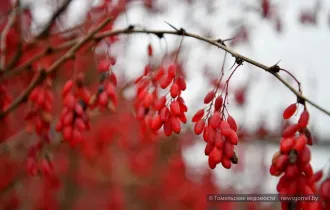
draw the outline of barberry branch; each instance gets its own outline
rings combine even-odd
[[[8,113],[16,108],[28,97],[32,90],[50,74],[54,72],[66,61],[70,59],[74,58],[76,51],[77,51],[87,42],[92,39],[93,36],[100,30],[108,24],[111,20],[111,18],[108,18],[105,20],[98,26],[84,37],[79,40],[68,52],[56,61],[47,69],[41,70],[38,76],[33,80],[22,94],[17,97],[15,101],[13,101],[9,107],[2,112],[0,114],[0,119],[2,118]]]
[[[7,36],[7,35],[14,24],[15,22],[18,11],[18,7],[17,4],[18,4],[17,2],[15,6],[12,10],[8,18],[8,20],[1,34],[0,42],[0,69],[2,72],[5,68],[5,56],[7,48],[6,44]]]
[[[132,34],[136,33],[149,34],[153,34],[161,38],[162,38],[164,34],[183,36],[194,38],[208,43],[217,47],[229,53],[234,57],[239,60],[244,61],[250,64],[266,71],[274,76],[302,101],[306,102],[317,109],[330,116],[330,111],[327,110],[306,97],[292,86],[279,75],[278,73],[281,68],[278,65],[268,66],[259,62],[244,56],[238,53],[224,45],[218,42],[219,39],[214,39],[206,37],[196,34],[187,32],[187,31],[183,34],[181,30],[177,31],[163,30],[159,30],[137,29],[134,27],[130,26],[123,29],[112,30],[90,35],[90,36],[86,41],[92,39],[96,40],[100,40],[104,38],[118,35],[123,34]],[[63,50],[72,46],[79,46],[75,48],[80,48],[81,44],[77,44],[81,41],[81,38],[77,38],[63,43],[55,47],[48,47],[42,52],[38,54],[32,58],[23,65],[11,70],[11,74],[15,74],[25,69],[48,52],[57,52]],[[18,98],[4,111],[0,115],[0,119],[4,117],[4,115],[13,110],[23,101],[27,95],[22,95]],[[74,53],[69,52],[64,56],[62,57],[56,62],[54,64],[56,68],[61,64],[68,59],[68,55],[74,56]],[[30,91],[34,88],[36,84],[31,83],[26,92],[30,93]],[[53,69],[52,65],[49,69]],[[38,78],[42,80],[39,76]],[[73,49],[74,47],[70,48]]]
[[[51,27],[55,21],[66,9],[69,5],[72,0],[66,0],[54,13],[45,27],[35,38],[35,40],[37,40],[41,38],[43,38],[47,36],[49,32]]]

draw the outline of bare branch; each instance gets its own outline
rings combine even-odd
[[[132,34],[136,33],[153,34],[159,37],[163,37],[164,34],[169,34],[183,36],[191,37],[208,43],[222,49],[230,54],[237,59],[239,59],[266,71],[271,74],[275,77],[282,83],[293,93],[300,99],[308,103],[317,109],[330,116],[330,112],[324,108],[320,106],[303,95],[286,81],[276,72],[274,67],[280,67],[276,66],[268,66],[244,56],[238,53],[224,45],[218,42],[218,39],[214,39],[198,35],[193,33],[185,32],[183,35],[181,31],[158,30],[136,29],[133,27],[126,27],[128,28],[109,31],[102,32],[97,34],[92,34],[89,39],[99,40],[104,38],[118,35],[123,34]],[[52,48],[50,47],[46,49],[50,49],[54,52],[60,51],[77,44],[82,39],[78,38],[63,43],[55,47]],[[29,64],[34,63],[31,60],[35,61],[45,55],[47,51],[45,51],[35,56],[29,61],[21,66],[15,69],[11,70],[11,74],[16,74],[15,71],[21,71],[27,68]],[[16,100],[13,107],[13,104],[7,108],[4,112],[0,113],[0,120],[7,113],[13,110],[22,102],[24,98],[19,98],[19,100]],[[62,59],[68,55],[65,55],[54,64],[58,62],[62,63]],[[70,56],[74,56],[74,55],[70,53]],[[78,49],[81,45],[78,45]],[[3,79],[1,77],[0,81]]]
[[[0,47],[0,69],[2,72],[5,68],[5,56],[7,48],[6,43],[8,33],[10,29],[11,29],[15,22],[18,11],[18,9],[17,4],[12,10],[8,18],[8,20],[1,34],[0,42],[1,40]]]
[[[72,0],[66,0],[55,12],[50,19],[50,20],[45,27],[35,38],[35,39],[39,39],[43,38],[47,36],[49,32],[51,27],[55,21],[66,9]]]

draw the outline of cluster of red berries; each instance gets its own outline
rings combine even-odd
[[[135,103],[136,114],[136,118],[140,121],[153,132],[156,132],[163,127],[164,134],[169,137],[173,132],[179,134],[181,131],[181,123],[186,123],[187,119],[185,114],[188,110],[183,98],[181,96],[182,91],[186,90],[186,83],[184,77],[179,73],[177,65],[174,63],[168,66],[167,72],[163,66],[153,72],[150,64],[146,65],[143,74],[134,81],[137,86],[137,91]],[[166,95],[158,96],[159,86],[162,90],[170,87],[169,91]],[[148,55],[152,57],[152,49],[151,45],[148,45]]]
[[[117,78],[114,72],[112,71],[111,66],[115,64],[115,60],[114,59],[110,60],[106,59],[100,62],[98,66],[98,70],[100,74],[100,84],[98,88],[97,94],[93,97],[90,98],[92,99],[88,102],[93,110],[96,107],[100,107],[98,108],[102,111],[107,109],[111,110],[114,110],[118,102],[118,100],[116,92]]]
[[[40,85],[33,89],[29,97],[30,106],[27,114],[24,119],[29,123],[27,129],[29,130],[34,128],[37,135],[47,142],[51,141],[50,140],[49,135],[50,123],[52,119],[52,108],[53,108],[52,104],[54,99],[53,94],[51,88],[52,83],[51,79],[46,79],[42,85]]]
[[[137,119],[141,121],[144,120],[147,126],[153,131],[158,131],[163,125],[164,134],[169,137],[174,132],[178,134],[181,130],[181,122],[186,124],[187,120],[185,113],[187,110],[184,100],[181,96],[181,91],[186,90],[186,84],[184,78],[177,73],[177,64],[171,64],[166,72],[164,68],[160,67],[156,72],[152,72],[150,66],[145,68],[144,74],[135,81],[138,86],[137,91],[137,95],[135,103],[135,107],[137,111]],[[165,89],[171,85],[169,93],[171,95],[167,98],[168,94],[158,97],[158,84],[163,89]]]
[[[238,144],[238,139],[237,132],[238,128],[235,120],[229,113],[226,120],[224,113],[226,109],[224,103],[223,97],[220,95],[216,97],[216,91],[213,90],[208,92],[204,99],[204,104],[210,104],[207,109],[207,113],[205,113],[205,109],[201,109],[196,112],[192,119],[195,124],[194,129],[195,134],[199,135],[203,133],[203,139],[207,144],[205,148],[205,153],[208,157],[208,163],[210,168],[213,169],[215,168],[217,164],[221,163],[223,167],[228,169],[231,168],[232,163],[237,165],[238,159],[234,151],[234,146]],[[213,114],[211,111],[212,107],[214,109]]]
[[[298,123],[290,125],[283,130],[282,137],[280,144],[280,151],[274,154],[270,171],[271,175],[276,176],[282,175],[277,186],[277,191],[282,195],[288,196],[289,195],[310,195],[316,193],[317,191],[315,184],[323,175],[319,173],[314,173],[310,163],[311,157],[311,152],[308,145],[312,145],[312,138],[307,128],[309,118],[309,114],[305,106],[304,110],[301,114]],[[282,202],[282,210],[290,209],[292,205],[297,209],[320,209],[321,207],[319,202],[306,202],[299,201],[295,202]],[[292,104],[286,108],[283,114],[283,119],[288,119],[293,116],[297,109],[297,104]]]
[[[35,175],[41,174],[45,176],[49,176],[51,173],[53,169],[53,164],[49,158],[45,158],[40,161],[38,161],[38,157],[43,147],[43,145],[41,142],[31,147],[29,150],[26,166],[27,171],[28,175],[33,176],[37,176]]]
[[[90,125],[89,118],[86,112],[88,103],[90,99],[90,94],[88,90],[83,86],[83,74],[79,74],[79,75],[75,83],[73,80],[68,80],[64,86],[62,93],[62,98],[64,107],[59,120],[56,126],[56,131],[60,132],[61,130],[63,137],[63,139],[68,142],[73,146],[83,141],[82,132],[90,129]],[[75,91],[73,90],[76,86]]]

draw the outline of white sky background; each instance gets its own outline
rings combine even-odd
[[[324,1],[318,19],[318,26],[301,25],[298,21],[300,9],[307,9],[312,7],[315,1],[305,0],[290,1],[284,0],[271,1],[278,5],[283,23],[283,34],[276,33],[274,26],[254,12],[248,13],[242,13],[241,8],[242,4],[257,5],[257,0],[244,1],[240,0],[197,0],[193,7],[188,7],[185,1],[171,0],[157,0],[156,7],[165,8],[164,13],[149,14],[141,7],[141,3],[135,2],[128,8],[127,16],[119,18],[114,28],[122,28],[127,27],[127,23],[139,25],[152,29],[172,29],[163,21],[167,21],[178,28],[182,27],[187,31],[205,35],[205,28],[211,31],[215,38],[231,38],[235,28],[227,24],[232,19],[242,19],[250,26],[250,45],[235,47],[236,51],[255,60],[267,65],[272,65],[281,60],[279,65],[294,74],[302,84],[304,95],[328,110],[330,110],[330,99],[329,95],[330,85],[330,70],[328,57],[330,49],[330,26],[328,22],[328,16],[330,9],[330,0]],[[234,105],[229,107],[229,111],[240,123],[244,118],[251,129],[256,128],[261,116],[266,116],[266,124],[272,129],[276,129],[283,110],[287,106],[295,102],[296,98],[289,90],[272,76],[263,71],[246,63],[236,71],[230,84],[231,90],[245,83],[249,75],[254,76],[253,84],[248,92],[247,105],[246,110],[238,110]],[[183,50],[181,59],[187,60],[186,70],[189,71],[187,89],[183,95],[190,110],[188,114],[190,119],[194,112],[203,107],[202,101],[210,87],[203,78],[202,71],[208,65],[216,77],[221,67],[223,56],[223,51],[199,41],[188,38],[184,38],[184,46],[189,46],[189,50]],[[125,46],[127,50],[124,56],[118,53],[117,71],[124,70],[126,77],[133,78],[142,73],[144,66],[147,62],[146,49],[148,42],[152,38],[155,54],[161,55],[164,51],[165,42],[163,41],[161,47],[157,37],[144,35],[133,35]],[[321,137],[327,139],[330,135],[330,117],[308,105],[311,115],[310,123]],[[84,18],[84,13],[92,2],[88,0],[74,0],[64,21],[71,26]],[[270,146],[265,147],[257,145],[249,146],[240,145],[236,148],[252,150],[246,158],[248,162],[252,161],[251,168],[261,158],[260,153],[264,150],[268,155],[264,160],[267,164],[271,163],[271,157],[277,148]],[[52,8],[42,0],[21,0],[32,4],[34,20],[39,24],[46,23]],[[188,163],[207,168],[207,159],[204,155],[204,143],[201,139],[201,144],[187,150],[186,155]],[[313,158],[312,163],[315,169],[319,169],[324,166],[329,158],[329,154],[326,149],[312,149]],[[225,179],[229,184],[228,177],[234,181],[243,177],[236,177],[231,171],[223,170],[220,165],[214,170],[221,180]],[[181,37],[167,35],[166,38],[169,48],[177,47]],[[258,175],[252,173],[252,168],[245,173],[243,178],[250,181],[242,184],[252,184]],[[276,179],[267,174],[269,183],[266,187],[266,191],[270,192],[275,190]],[[214,2],[215,10],[211,15],[205,8],[206,2]],[[112,47],[112,53],[122,52],[123,42]],[[231,56],[227,56],[227,70],[233,63]],[[196,20],[198,24],[187,21],[186,17]],[[220,181],[222,186],[225,183]]]

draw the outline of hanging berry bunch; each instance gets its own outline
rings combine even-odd
[[[203,133],[203,139],[207,144],[205,148],[205,153],[208,157],[208,163],[210,168],[213,169],[215,168],[217,164],[221,163],[223,167],[228,169],[231,168],[232,163],[237,165],[238,159],[234,151],[234,146],[238,144],[238,138],[237,133],[238,127],[235,120],[228,112],[226,106],[228,94],[228,89],[230,77],[232,76],[235,71],[241,64],[239,64],[233,71],[226,82],[223,90],[225,90],[225,97],[222,96],[224,91],[218,95],[218,89],[219,89],[222,76],[219,79],[215,88],[207,93],[204,99],[204,102],[207,106],[204,108],[197,111],[191,120],[195,123],[194,130],[195,134],[199,135]]]
[[[75,81],[71,80],[67,81],[63,88],[62,95],[63,103],[64,107],[59,120],[56,126],[56,131],[61,132],[64,140],[69,142],[72,147],[79,143],[83,141],[82,132],[90,129],[90,125],[89,118],[87,112],[88,105],[90,98],[90,94],[86,87],[83,84],[84,76],[81,72]]]
[[[50,124],[52,120],[52,111],[53,107],[52,105],[54,100],[52,91],[51,89],[52,81],[49,77],[40,85],[33,89],[33,90],[29,96],[29,107],[26,117],[25,115],[25,120],[28,123],[27,128],[29,130],[34,129],[36,133],[41,139],[43,141],[50,142],[49,132],[50,128]]]
[[[298,123],[292,124],[285,128],[282,134],[282,138],[280,144],[280,151],[274,154],[270,171],[271,175],[276,176],[282,175],[277,186],[277,191],[282,195],[310,195],[316,193],[317,191],[315,184],[322,177],[316,173],[314,174],[312,167],[310,163],[311,157],[311,152],[308,145],[312,145],[312,139],[309,131],[307,127],[309,120],[309,113],[304,104],[304,110],[301,114]],[[288,209],[292,206],[295,206],[295,209],[319,209],[320,202],[304,202],[299,201],[295,202],[282,202],[282,209]],[[293,116],[297,109],[297,104],[292,104],[287,107],[283,113],[283,118],[288,119]]]
[[[98,108],[102,111],[107,109],[114,111],[116,106],[117,106],[118,100],[118,99],[116,91],[117,82],[117,78],[111,67],[116,63],[115,59],[113,58],[111,59],[106,59],[101,61],[98,65],[98,70],[100,74],[100,82],[96,95],[92,97],[89,103],[90,104],[92,109],[96,108],[94,107],[100,107]]]
[[[135,101],[136,115],[137,119],[141,121],[154,132],[158,131],[162,127],[166,136],[170,136],[173,132],[179,134],[181,130],[181,123],[186,123],[187,119],[185,113],[187,110],[184,100],[181,96],[181,92],[186,89],[186,84],[185,80],[178,70],[177,63],[171,63],[166,71],[163,66],[155,71],[151,71],[150,65],[146,65],[143,75],[138,78],[135,82],[137,85],[137,96]],[[170,88],[166,95],[158,96],[159,87],[162,89]],[[152,54],[152,48],[148,46],[148,53],[150,57]]]
[[[40,142],[35,145],[34,145],[29,149],[28,156],[26,164],[26,168],[27,172],[30,176],[35,176],[39,174],[45,176],[49,176],[53,170],[54,166],[53,167],[53,163],[48,155],[44,154],[43,147],[43,142]]]

